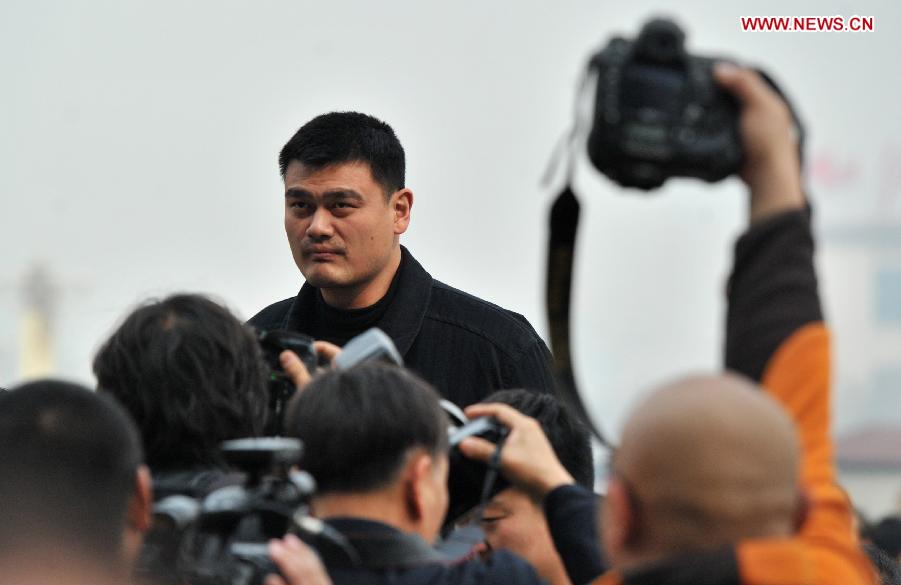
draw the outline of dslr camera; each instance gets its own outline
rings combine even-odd
[[[509,429],[492,417],[482,417],[470,420],[454,404],[443,400],[442,405],[451,420],[451,424],[448,429],[449,457],[448,487],[449,505],[441,531],[443,536],[447,536],[461,519],[468,516],[473,510],[480,510],[493,496],[510,485],[499,473],[500,454]],[[468,458],[459,450],[459,444],[467,437],[478,437],[489,441],[497,445],[493,460],[489,465]]]
[[[269,368],[269,414],[265,431],[266,435],[277,436],[282,434],[286,409],[289,401],[296,391],[294,384],[281,367],[279,357],[283,351],[290,350],[297,354],[311,375],[322,365],[315,350],[313,338],[301,333],[285,330],[258,331],[258,338],[264,358]],[[359,363],[373,360],[382,361],[402,366],[403,360],[390,337],[379,328],[373,327],[349,340],[335,360],[335,369],[347,369]]]
[[[685,51],[685,33],[672,21],[657,18],[645,24],[636,39],[614,38],[590,60],[589,69],[597,78],[592,127],[587,142],[588,157],[597,169],[620,185],[645,190],[657,188],[672,176],[696,177],[711,183],[738,172],[743,158],[738,122],[739,105],[731,95],[717,86],[712,73],[714,63],[723,59],[694,56]]]

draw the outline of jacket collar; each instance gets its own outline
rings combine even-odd
[[[446,563],[447,559],[418,535],[404,532],[387,524],[363,518],[351,517],[333,517],[325,520],[326,523],[343,535],[358,557],[359,564],[368,568],[411,568],[417,566]],[[325,557],[326,565],[340,565],[341,563]]]
[[[405,247],[401,246],[401,263],[399,267],[399,281],[395,296],[378,325],[394,342],[399,352],[403,357],[407,354],[418,334],[427,309],[429,305],[433,280],[431,276],[413,257]],[[280,325],[282,329],[305,331],[304,324],[313,322],[318,290],[305,282]]]

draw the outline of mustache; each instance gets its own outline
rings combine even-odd
[[[333,254],[344,255],[346,251],[344,246],[328,245],[312,242],[301,242],[301,252],[304,254],[329,253]]]

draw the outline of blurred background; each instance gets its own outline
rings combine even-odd
[[[614,34],[634,36],[648,16],[672,16],[686,29],[688,49],[696,54],[728,56],[767,69],[794,99],[808,127],[807,181],[815,207],[821,285],[837,351],[835,417],[845,482],[867,513],[882,514],[897,507],[901,490],[901,120],[897,57],[901,52],[901,4],[894,2],[718,2],[458,1],[454,3],[266,0],[257,1],[3,0],[0,14],[0,387],[49,373],[94,385],[90,364],[97,346],[132,306],[146,298],[181,291],[208,292],[246,319],[269,303],[294,295],[303,282],[291,258],[282,227],[283,200],[276,153],[301,124],[321,112],[353,109],[373,114],[393,125],[408,153],[408,184],[415,192],[412,227],[402,240],[435,278],[524,314],[546,339],[543,305],[547,212],[560,184],[544,187],[539,181],[559,136],[570,126],[575,87],[589,57]],[[575,183],[583,206],[575,279],[574,342],[576,372],[598,422],[614,436],[627,409],[649,386],[677,374],[721,365],[724,293],[732,242],[745,226],[746,196],[737,178],[714,185],[678,179],[652,195],[623,191],[598,174],[582,155]],[[740,16],[874,16],[874,32],[742,32]]]

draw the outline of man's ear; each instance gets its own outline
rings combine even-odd
[[[427,496],[426,491],[428,487],[427,483],[428,475],[431,471],[432,457],[424,453],[415,453],[407,462],[403,475],[405,504],[409,518],[413,523],[420,523],[426,515]]]
[[[397,191],[393,194],[390,200],[390,204],[394,215],[394,233],[398,235],[402,234],[408,229],[411,216],[411,210],[413,203],[413,193],[408,187]]]
[[[145,535],[151,527],[152,499],[151,475],[148,468],[142,464],[135,473],[134,486],[133,492],[127,506],[122,546],[126,565],[131,566],[137,558]]]
[[[152,504],[152,482],[149,469],[145,465],[141,465],[138,469],[135,476],[135,486],[133,495],[129,503],[126,520],[129,528],[135,531],[143,534],[149,530],[151,522]]]
[[[635,541],[637,536],[637,518],[632,499],[625,484],[614,475],[609,481],[606,495],[603,502],[599,533],[601,534],[604,551],[610,561],[615,564],[619,562]]]
[[[797,494],[797,500],[793,523],[793,532],[798,533],[807,519],[811,506],[810,496],[802,487]]]

